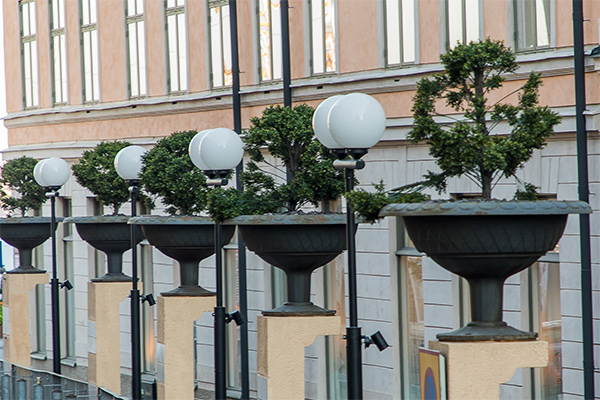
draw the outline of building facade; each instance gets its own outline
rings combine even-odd
[[[5,160],[27,155],[38,159],[58,155],[71,163],[102,140],[126,140],[149,148],[159,139],[176,131],[233,126],[231,40],[227,0],[4,0],[4,43],[9,147],[2,152]],[[413,144],[405,138],[412,125],[411,103],[418,79],[441,70],[439,55],[458,42],[488,38],[502,40],[516,51],[520,69],[506,78],[505,95],[519,87],[533,70],[542,74],[540,102],[562,115],[562,122],[546,146],[519,173],[519,178],[538,186],[543,194],[562,200],[577,200],[572,10],[568,0],[289,0],[292,93],[294,104],[316,105],[331,95],[361,91],[375,96],[386,110],[387,126],[383,139],[366,155],[366,168],[357,173],[365,189],[382,180],[391,188],[417,181],[435,165],[426,146]],[[379,329],[393,346],[381,353],[371,348],[363,352],[365,399],[419,399],[418,350],[438,333],[455,329],[469,320],[467,284],[412,248],[399,219],[387,218],[374,225],[360,225],[357,236],[359,323],[367,335]],[[551,344],[550,368],[520,370],[501,389],[502,398],[583,399],[583,362],[578,219],[571,217],[558,247],[529,269],[509,279],[505,286],[504,320],[518,328],[536,331]],[[281,47],[282,35],[279,0],[237,0],[241,80],[242,126],[247,129],[251,117],[259,115],[267,105],[283,103]],[[80,239],[71,226],[59,226],[59,273],[76,287],[62,296],[64,373],[85,378],[88,352],[87,281],[102,274],[105,259]],[[279,305],[283,297],[283,278],[281,273],[248,252],[248,286],[251,394],[265,398],[265,380],[256,374],[256,318],[260,311]],[[306,398],[345,398],[345,343],[341,336],[319,338],[306,352]],[[587,124],[592,209],[600,210],[600,145],[598,134],[600,107],[600,64],[586,56]],[[179,282],[173,261],[143,241],[139,266],[145,290],[159,294]],[[345,315],[344,256],[313,274],[314,301]],[[32,357],[38,367],[47,367],[51,357],[49,287],[37,288]],[[213,379],[212,317],[206,313],[196,324],[196,377],[199,388],[211,391]],[[60,192],[58,216],[102,215],[103,207],[71,178]],[[595,361],[600,363],[600,218],[591,214]],[[155,349],[155,311],[143,304],[143,370],[149,380],[158,373]],[[237,305],[237,246],[233,242],[225,247],[227,299],[229,308]],[[584,1],[586,50],[598,45],[600,10],[594,1]],[[233,396],[240,386],[237,328],[229,327],[229,382]],[[130,373],[128,301],[121,308],[122,374]],[[514,180],[501,180],[495,188],[494,197],[511,199],[518,185]],[[469,180],[453,179],[444,196],[477,191]],[[206,288],[214,288],[213,258],[201,263],[201,280]],[[36,266],[51,266],[49,244],[38,250]],[[600,373],[596,373],[596,397],[600,396]],[[41,214],[50,215],[47,204]]]

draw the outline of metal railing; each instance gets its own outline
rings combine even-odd
[[[118,400],[128,400],[128,398],[119,396],[103,388],[99,388],[86,382],[80,381],[73,379],[47,371],[36,370],[0,361],[0,400],[60,400],[83,399]]]

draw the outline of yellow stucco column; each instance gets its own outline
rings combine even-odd
[[[31,367],[30,320],[30,293],[39,284],[45,284],[49,283],[49,274],[45,273],[26,273],[22,274],[14,273],[8,273],[3,275],[4,282],[3,287],[3,315],[4,357],[5,361],[25,367]]]
[[[131,282],[88,282],[88,360],[89,364],[88,373],[88,379],[90,383],[96,386],[105,388],[116,394],[121,394],[120,333],[119,325],[120,319],[119,307],[122,301],[126,299],[130,292],[132,286]]]
[[[257,366],[259,374],[267,378],[268,399],[305,400],[305,348],[313,343],[318,335],[335,335],[343,333],[343,322],[340,316],[258,316],[258,355]]]
[[[216,296],[159,296],[157,302],[158,307],[157,328],[157,337],[158,347],[157,351],[158,365],[157,383],[158,399],[164,400],[181,399],[194,399],[194,393],[194,322],[201,317],[204,312],[212,311],[216,304]]]
[[[483,399],[490,400],[499,399],[499,385],[511,379],[517,368],[532,367],[544,367],[548,365],[548,343],[544,341],[519,341],[497,342],[490,341],[480,342],[448,342],[430,341],[429,348],[439,351],[446,357],[447,373],[447,392],[449,400],[461,400]]]

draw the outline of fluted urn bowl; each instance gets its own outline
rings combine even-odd
[[[0,218],[0,238],[10,245],[18,249],[19,253],[19,266],[7,273],[44,273],[45,271],[37,268],[32,265],[32,250],[36,247],[44,243],[51,235],[51,217],[11,217],[9,218]],[[55,220],[57,224],[64,219],[57,216]]]
[[[95,278],[90,281],[94,282],[120,282],[131,281],[132,278],[122,272],[122,263],[123,253],[131,248],[131,228],[127,223],[130,217],[123,215],[112,215],[110,216],[72,217],[65,219],[65,223],[74,223],[81,238],[96,249],[105,253],[107,257],[107,273],[101,277]],[[137,226],[135,235],[137,244],[143,240],[144,236],[141,229]]]
[[[508,277],[527,268],[547,252],[554,249],[564,230],[568,214],[591,213],[588,203],[577,201],[458,201],[454,202],[439,202],[392,204],[385,207],[380,211],[380,216],[402,216],[409,236],[417,249],[430,257],[444,268],[466,279],[469,283],[472,320],[464,327],[449,333],[436,335],[439,340],[450,341],[514,340],[531,340],[537,338],[537,333],[521,331],[506,324],[502,319],[503,284]]]
[[[130,223],[141,227],[149,243],[154,246],[165,255],[174,259],[179,263],[180,271],[180,286],[170,291],[161,293],[162,296],[210,296],[215,294],[199,285],[199,262],[213,254],[215,245],[214,224],[211,218],[191,216],[143,216],[130,219]],[[235,226],[222,226],[222,243],[226,244],[230,242],[235,230]]]
[[[346,249],[346,218],[344,214],[276,214],[272,215],[251,215],[235,217],[231,222],[237,224],[242,238],[247,248],[254,252],[266,262],[283,270],[287,277],[288,298],[284,305],[269,311],[263,311],[263,315],[334,315],[336,310],[327,310],[313,304],[310,300],[310,291],[311,275],[314,270],[330,262]]]

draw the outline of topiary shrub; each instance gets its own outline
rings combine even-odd
[[[492,190],[497,180],[503,177],[512,177],[531,157],[534,150],[544,148],[547,138],[554,133],[554,128],[560,121],[558,114],[538,104],[539,88],[542,83],[540,75],[532,72],[523,86],[511,93],[495,95],[501,99],[493,104],[488,104],[488,99],[494,90],[501,88],[507,74],[514,73],[518,68],[514,53],[500,41],[487,40],[460,44],[439,57],[445,70],[431,78],[423,78],[418,83],[413,108],[414,126],[407,136],[416,143],[424,141],[430,146],[429,154],[435,158],[441,172],[428,172],[426,180],[440,192],[445,191],[447,178],[466,176],[480,187],[483,200],[491,200]],[[464,114],[460,117],[450,117],[456,121],[447,128],[437,123],[434,118],[442,114],[438,113],[438,107],[444,104],[456,112]],[[518,100],[512,103],[501,102],[518,92]],[[505,121],[509,127],[508,132],[495,127]]]
[[[47,200],[44,189],[35,181],[33,171],[38,161],[30,157],[24,156],[8,161],[5,163],[0,171],[0,206],[11,214],[18,210],[24,217],[28,210],[39,210],[42,204]],[[9,189],[13,192],[10,196]]]
[[[85,151],[80,159],[72,167],[73,175],[78,183],[89,190],[96,196],[98,200],[109,206],[113,210],[113,215],[117,215],[121,206],[129,200],[130,196],[127,182],[118,175],[114,166],[114,160],[118,152],[131,144],[125,141],[111,141],[109,142],[102,142],[93,149]],[[140,200],[147,200],[147,198],[140,194]]]
[[[251,126],[244,138],[246,152],[251,157],[242,176],[246,191],[262,203],[271,204],[272,213],[283,208],[289,211],[294,211],[309,203],[316,205],[321,201],[337,199],[344,191],[343,173],[333,168],[334,156],[315,137],[312,125],[313,108],[305,104],[294,107],[270,106],[264,110],[262,116],[251,118]],[[269,165],[262,154],[265,149],[271,157],[282,162],[285,168],[278,168],[276,174],[267,173],[263,167]],[[289,181],[286,176],[286,167],[289,174]],[[256,213],[264,213],[263,209]]]
[[[143,165],[140,177],[142,186],[147,193],[160,197],[162,202],[167,206],[166,213],[173,215],[197,215],[206,209],[207,195],[206,176],[197,168],[193,164],[189,156],[188,149],[190,141],[198,133],[195,129],[190,131],[175,132],[157,142],[155,146],[143,156]]]

